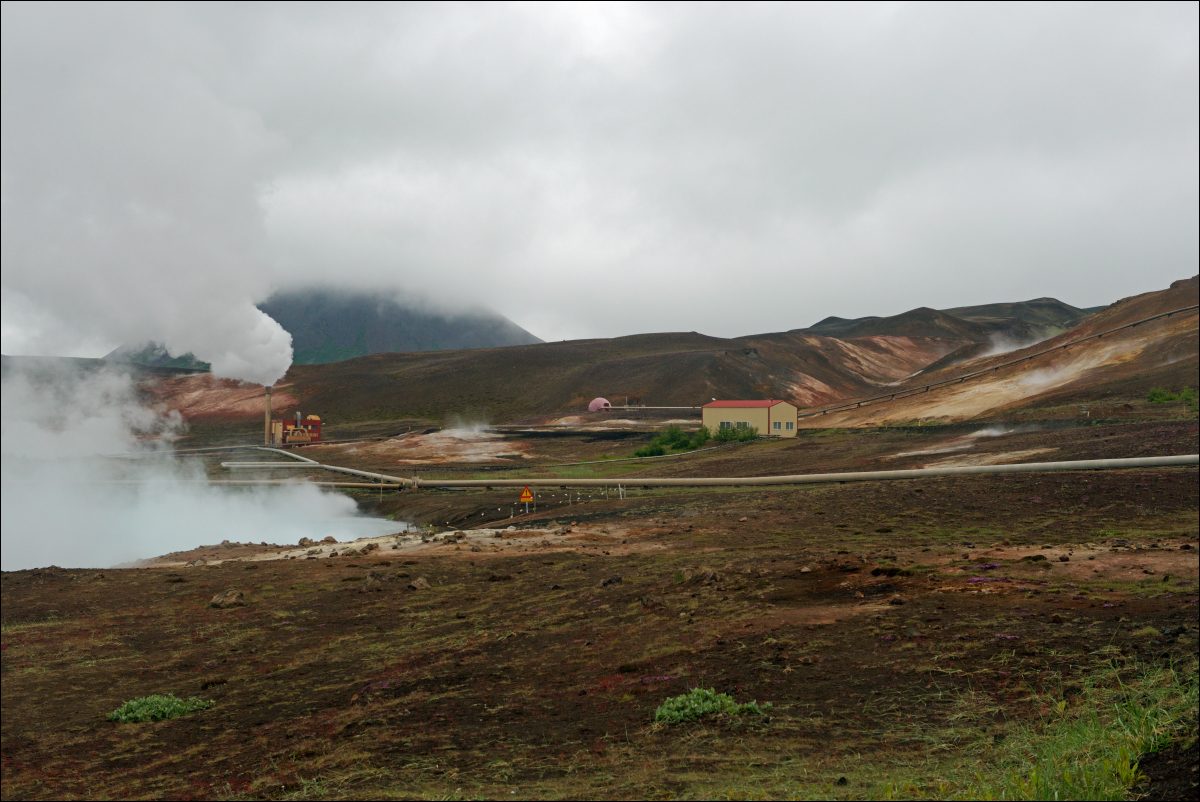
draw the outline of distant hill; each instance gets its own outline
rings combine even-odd
[[[871,316],[855,319],[829,317],[802,331],[840,339],[884,335],[900,336],[937,337],[962,340],[966,343],[991,343],[997,340],[1031,342],[1049,337],[1068,330],[1105,307],[1082,309],[1074,307],[1052,298],[1041,298],[1023,302],[1001,303],[936,310],[923,307],[890,317]]]
[[[173,368],[196,371],[207,371],[211,369],[210,364],[199,360],[190,352],[178,357],[172,356],[163,345],[151,342],[136,346],[121,346],[104,356],[102,360],[112,362],[126,363],[154,367]]]
[[[456,314],[430,312],[400,305],[394,300],[361,293],[349,293],[332,290],[313,289],[295,292],[277,293],[258,307],[293,335],[294,365],[325,364],[377,353],[439,351],[536,344],[543,341],[501,315],[481,310]]]
[[[990,338],[990,332],[986,326],[926,307],[922,307],[890,317],[871,317],[852,321],[837,319],[837,324],[822,326],[826,320],[806,331],[843,339],[876,336],[897,336],[935,338],[969,341],[981,341]],[[831,333],[829,329],[834,329],[837,333]]]
[[[430,312],[404,306],[391,299],[367,294],[324,289],[311,289],[276,294],[258,307],[293,336],[294,365],[325,364],[377,353],[453,350],[535,344],[543,341],[501,315],[481,310],[455,314]],[[198,360],[190,353],[175,357],[161,345],[152,342],[134,346],[121,346],[102,358],[109,361],[183,369],[210,370],[209,364]]]

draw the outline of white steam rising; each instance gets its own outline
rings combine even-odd
[[[396,532],[398,524],[356,516],[356,504],[347,497],[302,484],[241,490],[207,484],[201,465],[178,460],[166,452],[155,456],[156,444],[182,428],[178,415],[165,415],[140,405],[128,377],[109,370],[85,376],[63,372],[33,374],[12,370],[3,378],[0,440],[3,492],[0,567],[7,571],[53,564],[65,567],[106,567],[225,540],[243,542],[296,543],[300,537],[350,539]],[[108,455],[139,451],[145,459],[114,459]]]
[[[271,384],[285,373],[292,359],[291,336],[254,306],[270,292],[268,248],[258,194],[283,140],[268,131],[259,115],[218,97],[211,85],[197,79],[196,67],[208,54],[180,43],[178,14],[143,15],[131,8],[98,15],[82,8],[43,16],[28,8],[6,9],[4,21],[24,33],[4,36],[3,117],[3,314],[6,353],[53,355],[78,351],[77,343],[137,344],[153,339],[177,355],[191,350],[220,376]],[[119,23],[120,36],[95,36],[94,25],[101,19]],[[51,36],[70,56],[68,60],[36,44],[41,36]]]

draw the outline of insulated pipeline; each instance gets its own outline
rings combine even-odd
[[[999,465],[969,466],[903,470],[751,477],[699,478],[657,478],[617,477],[601,479],[550,478],[528,479],[439,480],[415,478],[403,481],[414,487],[488,488],[493,487],[555,486],[592,487],[610,486],[675,487],[746,486],[833,483],[859,481],[881,481],[963,475],[1122,469],[1131,468],[1155,468],[1200,465],[1200,454],[1160,457],[1087,460]]]

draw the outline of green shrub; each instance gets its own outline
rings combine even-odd
[[[169,694],[164,696],[154,695],[128,701],[118,709],[108,714],[107,719],[124,723],[129,723],[164,720],[174,718],[198,710],[203,710],[214,706],[215,702],[207,701],[194,697],[184,700]]]
[[[661,456],[666,453],[662,445],[655,441],[654,441],[638,449],[634,453],[634,457],[648,457]]]
[[[1178,400],[1180,396],[1162,388],[1152,388],[1147,396],[1147,400],[1151,403],[1163,403]]]
[[[656,433],[650,443],[634,452],[634,456],[639,457],[660,456],[665,454],[667,449],[678,451],[693,450],[702,446],[711,438],[710,430],[703,426],[691,437],[677,425],[673,424]]]
[[[1189,386],[1185,386],[1179,395],[1180,399],[1187,402],[1189,412],[1196,412],[1200,411],[1200,393],[1195,389]]]
[[[769,702],[759,706],[756,701],[740,704],[727,694],[718,694],[712,689],[693,688],[689,693],[665,700],[655,711],[654,721],[678,724],[687,721],[693,721],[709,715],[726,715],[730,716],[742,714],[761,715],[770,710],[772,706]]]
[[[678,444],[683,444],[686,448],[690,443],[689,438],[678,425],[672,424],[657,434],[656,440],[664,446],[674,446]]]
[[[716,442],[741,442],[753,440],[758,438],[759,432],[756,427],[729,427],[725,428],[719,428],[713,438]]]

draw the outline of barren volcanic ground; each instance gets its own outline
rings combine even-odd
[[[537,513],[509,520],[513,491],[358,493],[362,507],[427,524],[515,527],[352,555],[291,559],[280,548],[211,546],[132,569],[23,571],[3,574],[2,782],[6,798],[611,797],[816,796],[836,798],[971,796],[978,782],[1032,770],[1029,756],[1005,745],[1049,722],[1089,714],[1095,697],[1164,667],[1196,672],[1198,471],[1178,469],[933,478],[913,481],[757,489],[631,490],[627,499],[545,493]],[[775,472],[917,464],[974,454],[1045,449],[1050,458],[1196,452],[1197,423],[1186,421],[1034,429],[970,438],[971,428],[810,433],[794,442],[744,446],[621,469],[649,473]],[[767,715],[709,719],[673,726],[651,721],[658,704],[697,685],[773,706]],[[104,717],[127,699],[165,692],[214,700],[215,707],[166,722],[118,725]],[[1164,794],[1194,792],[1195,774],[1168,771],[1164,758],[1143,785]],[[246,592],[246,606],[214,610],[209,600],[231,587]]]

